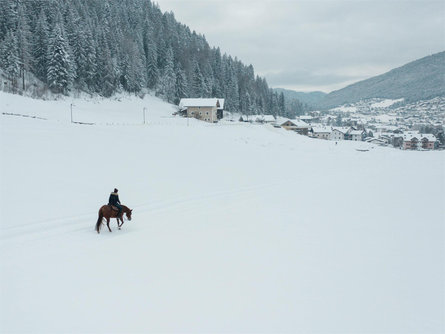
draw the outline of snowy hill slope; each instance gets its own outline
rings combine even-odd
[[[96,125],[70,124],[68,107],[73,101],[43,102],[0,93],[1,159],[1,180],[0,271],[1,277],[0,332],[108,333],[113,332],[437,332],[444,331],[444,190],[444,152],[411,152],[368,146],[369,152],[356,151],[364,143],[319,141],[271,127],[225,122],[215,125],[172,117],[173,107],[151,97],[144,100],[123,98],[119,101],[74,101],[83,122]],[[113,187],[119,188],[122,202],[133,209],[133,220],[118,231],[113,221],[111,234],[104,229],[99,236],[94,231],[98,208],[106,202]],[[141,111],[147,105],[150,124],[142,125]],[[40,118],[6,115],[2,113],[35,116]]]
[[[324,109],[328,109],[345,104],[373,98],[398,99],[402,98],[408,102],[414,102],[422,100],[428,100],[439,96],[443,96],[445,91],[445,51],[416,60],[385,73],[350,85],[341,89],[325,95],[323,99],[318,102],[318,107]]]
[[[299,92],[292,90],[280,88],[274,88],[274,92],[275,91],[279,93],[283,93],[286,100],[287,101],[297,100],[301,102],[310,106],[315,106],[322,98],[328,94],[325,93],[320,91],[308,92]]]

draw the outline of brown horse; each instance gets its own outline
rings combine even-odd
[[[99,232],[100,234],[100,228],[102,224],[104,217],[107,221],[107,226],[110,232],[112,232],[112,231],[109,224],[111,218],[116,218],[118,223],[118,225],[119,231],[124,222],[123,219],[123,213],[125,213],[127,217],[128,220],[131,221],[132,210],[131,210],[127,207],[124,205],[122,205],[122,212],[118,218],[117,216],[117,212],[119,211],[112,209],[111,205],[103,205],[99,210],[99,215],[95,228],[98,234]],[[119,225],[119,221],[120,219],[121,223]]]

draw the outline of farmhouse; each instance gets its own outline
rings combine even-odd
[[[179,107],[181,113],[188,117],[193,117],[207,122],[214,123],[223,118],[224,103],[224,99],[218,98],[185,98],[180,100]]]
[[[281,127],[285,128],[287,130],[291,130],[303,135],[308,135],[308,131],[310,126],[306,123],[302,121],[296,120],[286,120],[285,122],[281,124]]]

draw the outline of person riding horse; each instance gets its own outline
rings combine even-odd
[[[122,211],[122,207],[119,198],[118,193],[118,189],[115,188],[114,190],[115,191],[110,194],[109,201],[108,205],[117,207],[118,208],[118,212],[117,217],[119,217]]]

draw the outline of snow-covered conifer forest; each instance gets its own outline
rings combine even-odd
[[[157,5],[149,0],[113,1],[88,1],[84,0],[68,1],[52,1],[42,0],[30,1],[2,0],[0,4],[0,68],[11,86],[4,90],[13,92],[24,91],[34,91],[35,96],[42,95],[46,88],[56,93],[65,93],[78,90],[108,97],[120,91],[136,93],[149,89],[167,101],[177,103],[184,97],[208,97],[223,96],[227,99],[226,109],[235,112],[250,113],[253,109],[258,113],[268,110],[277,115],[285,115],[286,111],[282,96],[269,88],[265,79],[255,75],[253,66],[244,64],[239,60],[221,52],[218,47],[210,47],[203,35],[190,30],[187,26],[176,21],[173,12],[163,13]],[[36,78],[45,86],[41,89],[29,83],[30,75]],[[301,112],[301,105],[299,110],[293,110],[292,113]]]

